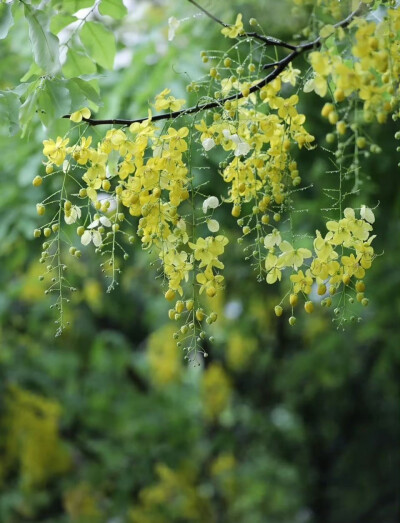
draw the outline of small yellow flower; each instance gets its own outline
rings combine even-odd
[[[48,157],[50,161],[59,166],[62,164],[67,154],[66,147],[70,139],[64,139],[60,137],[57,137],[56,141],[52,140],[44,140],[43,143],[44,147],[43,154]]]
[[[155,103],[154,105],[157,111],[167,110],[176,111],[180,110],[182,106],[186,103],[184,99],[177,99],[173,96],[168,96],[172,90],[166,88],[159,94],[155,98]]]
[[[297,274],[290,275],[290,279],[294,284],[293,292],[296,294],[301,291],[306,294],[310,294],[313,281],[310,270],[307,270],[305,276],[302,270],[299,270]]]
[[[286,83],[290,83],[293,86],[297,85],[296,84],[297,77],[299,76],[301,72],[299,69],[295,69],[293,68],[291,63],[290,63],[287,69],[281,73],[280,77],[281,77],[282,81]]]
[[[82,119],[86,119],[90,118],[91,114],[91,111],[87,108],[85,107],[75,112],[70,115],[70,120],[76,123],[78,123],[82,121]]]
[[[286,241],[282,241],[279,246],[282,253],[280,256],[281,264],[287,266],[292,266],[296,271],[302,264],[303,266],[304,259],[309,258],[313,255],[310,250],[305,248],[301,248],[295,249],[290,243]]]
[[[346,275],[352,276],[356,276],[359,280],[365,276],[365,269],[361,266],[360,261],[361,256],[355,257],[354,254],[350,254],[350,256],[342,256],[341,260],[343,265],[344,270]]]
[[[226,27],[221,30],[221,33],[226,37],[232,38],[236,38],[237,36],[243,32],[242,14],[238,13],[235,24],[232,26]]]

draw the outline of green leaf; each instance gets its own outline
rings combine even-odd
[[[25,101],[21,106],[19,112],[19,119],[22,130],[22,135],[24,136],[26,132],[28,126],[34,115],[35,115],[37,102],[39,91],[37,88],[39,84],[39,80],[34,81],[36,82],[31,83],[27,91],[27,97]]]
[[[28,71],[25,74],[20,80],[22,82],[26,82],[33,76],[37,76],[42,75],[43,71],[42,70],[37,64],[33,62],[30,67]]]
[[[58,14],[54,16],[53,16],[50,22],[50,30],[53,34],[57,34],[63,29],[78,19],[76,17],[71,15]]]
[[[75,78],[70,80],[70,85],[73,85],[78,88],[83,95],[90,101],[99,106],[103,104],[98,93],[92,84],[96,81],[86,81],[80,78]],[[77,107],[78,109],[81,107]]]
[[[70,112],[71,100],[69,91],[65,85],[64,81],[57,79],[51,79],[53,80],[46,79],[41,88],[38,99],[38,103],[40,111],[39,115],[43,123],[47,126],[56,119]]]
[[[85,54],[69,49],[67,55],[67,59],[62,69],[63,74],[66,78],[70,78],[80,76],[87,74],[94,74],[97,70],[96,66],[92,60]]]
[[[44,12],[34,9],[27,4],[24,3],[25,13],[29,26],[29,35],[32,46],[35,61],[43,70],[49,74],[54,74],[60,69],[59,54],[59,42],[57,37],[50,33],[47,29],[48,23],[48,19]]]
[[[71,113],[76,109],[80,109],[80,108],[89,106],[89,100],[79,86],[75,83],[75,79],[67,80],[66,85],[69,91],[70,96],[71,100]]]
[[[7,35],[9,30],[12,26],[14,22],[11,10],[11,5],[10,3],[6,4],[2,3],[1,5],[0,3],[0,39],[4,39]]]
[[[61,1],[57,0],[52,2],[53,7],[57,10],[60,11],[73,14],[81,9],[85,8],[90,7],[94,4],[94,0],[65,0]]]
[[[101,15],[107,15],[112,17],[115,19],[122,19],[128,12],[122,0],[101,0],[99,7],[99,11]]]
[[[19,96],[15,93],[11,91],[2,91],[0,94],[0,119],[2,122],[6,122],[9,127],[9,133],[14,134],[18,131],[19,127],[19,113],[20,103]]]
[[[80,32],[80,37],[83,45],[93,60],[101,66],[107,69],[112,69],[116,50],[115,39],[113,34],[101,24],[97,22],[86,22]]]

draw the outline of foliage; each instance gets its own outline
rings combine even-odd
[[[400,302],[394,289],[399,280],[399,195],[393,137],[398,129],[398,8],[386,2],[366,2],[356,17],[336,28],[358,6],[336,1],[234,2],[230,8],[212,5],[213,15],[236,24],[222,27],[190,5],[102,0],[95,5],[89,1],[13,2],[0,4],[2,153],[0,337],[0,453],[0,521],[148,521],[393,522],[398,520],[398,346]],[[293,49],[240,35],[243,29],[262,35],[261,28]],[[132,118],[127,126],[88,126],[95,113],[98,119]],[[184,366],[181,347],[190,348],[200,367]],[[59,327],[71,326],[55,339],[53,309],[60,308]],[[216,106],[186,115],[187,108],[210,103]],[[262,69],[266,65],[284,60],[296,51],[293,61]],[[318,41],[300,53],[298,44]],[[159,293],[160,279],[171,307]],[[270,82],[257,86],[269,74],[277,75]],[[334,311],[336,329],[332,328],[329,304]]]

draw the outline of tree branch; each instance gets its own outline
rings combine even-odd
[[[318,36],[315,40],[301,44],[294,48],[291,53],[279,61],[264,66],[265,70],[266,68],[277,67],[259,82],[250,88],[250,93],[257,92],[263,87],[271,82],[296,58],[303,53],[312,49],[319,48],[322,44],[322,38]],[[202,104],[198,104],[187,109],[156,115],[152,117],[152,121],[168,120],[222,106],[225,102],[242,99],[245,96],[239,92],[219,100],[214,100],[210,102]],[[147,120],[148,116],[131,120],[125,119],[106,119],[98,120],[90,118],[84,118],[81,120],[92,126],[103,125],[117,125],[128,126],[134,123],[140,123]],[[356,10],[355,10],[343,20],[334,25],[335,28],[348,26],[352,20],[361,11],[362,3],[360,3]],[[199,7],[195,0],[187,0],[198,7],[203,11],[207,13],[204,9]],[[225,26],[223,22],[210,15],[212,19]],[[61,118],[70,118],[70,115],[65,115]]]

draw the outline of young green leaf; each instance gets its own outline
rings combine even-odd
[[[38,97],[39,115],[43,123],[47,126],[56,119],[62,116],[70,111],[71,101],[69,91],[65,86],[65,82],[58,79],[51,79],[53,80],[46,79],[43,84]]]
[[[72,23],[77,20],[76,17],[71,15],[58,14],[54,16],[53,16],[50,22],[50,30],[53,34],[57,35],[60,31]]]
[[[64,12],[73,14],[80,10],[81,9],[85,8],[90,7],[93,5],[95,0],[62,0],[62,2],[60,2],[60,9]]]
[[[80,37],[83,45],[93,60],[101,66],[107,69],[112,69],[116,50],[115,39],[113,34],[101,24],[97,22],[86,22],[80,32]]]
[[[4,39],[7,35],[10,28],[13,24],[14,22],[11,10],[11,5],[10,3],[4,4],[6,3],[2,3],[1,5],[0,3],[0,39]]]
[[[122,0],[101,0],[99,7],[99,12],[103,15],[107,15],[116,19],[122,19],[127,13],[127,9],[124,4]]]
[[[69,81],[69,86],[74,85],[73,86],[78,88],[85,97],[90,101],[99,106],[103,104],[102,103],[99,95],[95,88],[91,85],[96,81],[89,82],[84,80],[80,78],[74,78]],[[75,107],[77,106],[72,106]]]
[[[0,94],[0,119],[8,125],[10,134],[14,134],[18,131],[19,127],[19,123],[18,119],[20,104],[19,96],[15,93],[11,91],[2,91]]]
[[[33,76],[39,76],[43,74],[43,72],[41,68],[34,62],[33,61],[29,69],[25,74],[20,80],[22,82],[26,82]]]
[[[24,103],[21,106],[19,110],[19,117],[20,125],[22,129],[22,135],[25,135],[28,126],[34,115],[36,111],[37,102],[39,91],[37,88],[39,84],[39,80],[35,80],[37,81],[32,82],[26,92],[27,96]]]
[[[71,78],[76,77],[87,74],[94,74],[97,70],[96,66],[92,60],[85,54],[69,49],[67,55],[67,59],[62,69],[63,73],[66,78]]]
[[[35,61],[43,70],[49,74],[54,74],[60,69],[59,54],[59,42],[57,37],[52,34],[47,30],[48,24],[48,19],[44,12],[33,8],[29,4],[24,4],[25,13],[29,26],[29,35],[32,46]]]

